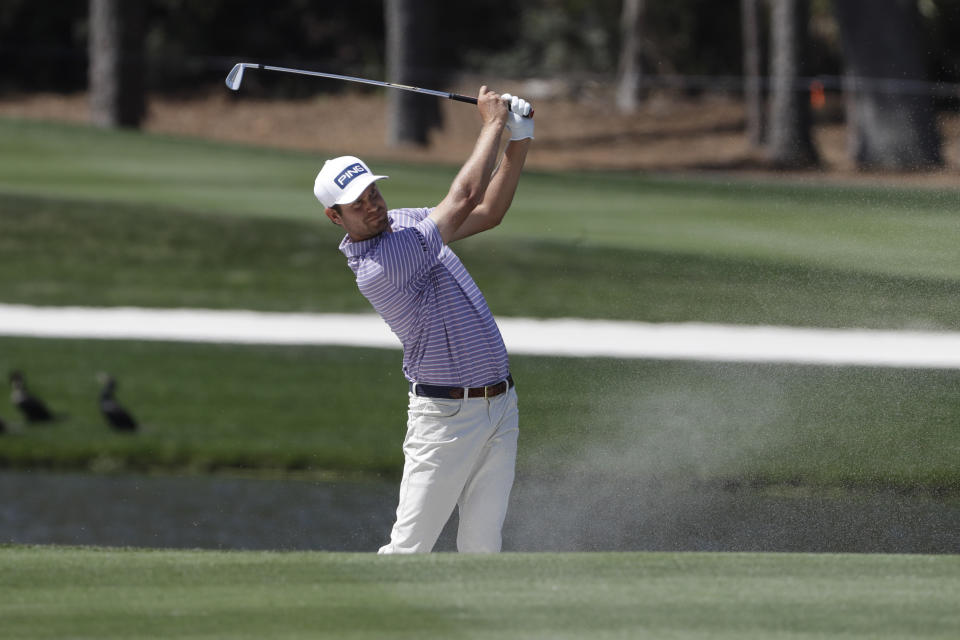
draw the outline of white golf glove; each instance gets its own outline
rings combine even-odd
[[[531,113],[532,107],[527,101],[511,94],[503,94],[502,98],[508,105],[510,110],[506,122],[506,127],[511,133],[510,140],[534,139],[534,121],[532,117],[526,117]]]

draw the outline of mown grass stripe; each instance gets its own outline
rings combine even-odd
[[[156,551],[27,547],[0,548],[5,579],[0,586],[0,615],[11,638],[118,637],[137,628],[147,637],[332,637],[605,638],[638,637],[709,638],[882,637],[949,638],[960,623],[956,595],[960,588],[960,563],[957,556],[660,553],[452,555],[385,558],[370,554]]]

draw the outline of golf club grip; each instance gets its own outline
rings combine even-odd
[[[473,104],[477,104],[478,102],[477,98],[460,94],[451,93],[447,95],[449,99],[468,103]],[[534,114],[534,110],[531,108],[529,115],[523,117],[532,118]]]
[[[462,102],[473,104],[477,104],[478,102],[477,98],[460,94],[451,93],[447,95],[450,99]]]

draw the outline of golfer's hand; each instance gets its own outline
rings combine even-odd
[[[534,121],[532,115],[532,107],[526,100],[510,94],[503,94],[501,97],[505,104],[509,105],[509,112],[505,124],[506,128],[511,132],[510,140],[534,139]]]
[[[485,124],[496,123],[504,124],[508,115],[508,108],[500,95],[489,89],[484,85],[480,89],[478,96],[478,109]]]

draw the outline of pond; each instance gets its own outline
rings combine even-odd
[[[518,477],[504,531],[504,551],[626,551],[645,550],[960,553],[960,499],[888,492],[823,492],[777,491],[696,486],[665,487],[649,481],[567,477],[562,484],[547,478]],[[120,546],[170,548],[374,551],[388,538],[397,492],[396,482],[324,482],[290,479],[255,479],[221,476],[97,475],[72,473],[0,472],[0,543]],[[437,551],[455,549],[455,515],[438,541]]]

